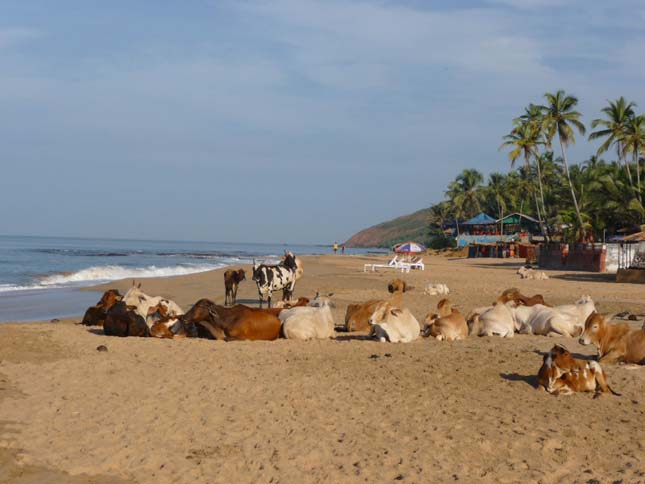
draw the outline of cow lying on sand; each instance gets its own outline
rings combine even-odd
[[[601,394],[610,392],[615,395],[620,396],[608,384],[604,373],[599,363],[595,361],[588,361],[574,358],[566,348],[556,344],[544,357],[543,364],[538,373],[538,381],[539,387],[544,387],[548,393],[559,395],[566,395],[578,392],[595,392],[597,396]]]
[[[103,326],[107,313],[112,306],[123,299],[123,296],[115,289],[108,289],[102,296],[99,302],[94,306],[88,308],[82,320],[81,324],[92,326]]]
[[[179,318],[184,325],[184,329],[189,336],[230,341],[235,340],[276,340],[280,334],[281,322],[277,317],[263,310],[251,308],[243,305],[236,305],[229,308],[217,305],[208,299],[201,299],[186,313]]]
[[[325,339],[332,338],[335,334],[334,329],[335,325],[331,311],[333,304],[330,298],[334,294],[329,294],[325,297],[321,296],[317,293],[314,299],[310,302],[309,306],[303,307],[296,307],[282,311],[279,316],[282,323],[282,331],[285,338],[290,339],[304,340],[315,339]]]
[[[131,306],[126,305],[124,301],[119,301],[112,306],[108,312],[103,327],[105,335],[122,337],[131,336],[146,337],[150,336],[150,331],[144,318]]]
[[[406,308],[401,308],[394,305],[389,301],[385,301],[378,305],[376,309],[369,319],[369,323],[371,327],[370,336],[382,342],[405,343],[416,340],[420,335],[420,325],[412,313]]]
[[[496,303],[504,304],[509,301],[514,301],[518,306],[522,305],[530,307],[540,304],[544,306],[551,307],[551,305],[545,303],[543,296],[541,294],[537,294],[531,297],[525,296],[516,288],[511,288],[504,291],[498,299]]]
[[[552,308],[538,304],[532,307],[526,307],[518,306],[514,312],[520,333],[551,336],[557,336],[559,335],[573,337],[579,336],[583,330],[585,322],[589,315],[595,311],[595,305],[592,299],[589,295],[583,295],[580,299],[573,304],[556,306]]]
[[[645,331],[642,329],[633,329],[626,323],[614,324],[614,325],[607,323],[604,317],[596,312],[594,312],[586,319],[584,330],[579,340],[580,344],[586,345],[593,344],[597,348],[600,362],[607,363],[625,362],[626,363],[645,364]]]
[[[451,304],[448,299],[443,299],[439,301],[436,314],[427,314],[425,322],[426,324],[422,333],[425,338],[431,336],[441,341],[451,341],[465,339],[468,335],[468,328],[466,320],[456,307]]]
[[[402,304],[403,293],[410,289],[403,281],[397,279],[388,283],[388,291],[393,294],[387,299],[374,299],[358,304],[349,304],[346,310],[344,327],[347,332],[370,331],[369,319],[380,304],[384,302],[389,302],[396,307],[400,307]]]
[[[133,280],[133,284],[123,297],[123,302],[129,306],[134,307],[138,314],[142,316],[144,319],[148,317],[149,309],[161,303],[163,303],[168,309],[169,314],[173,313],[176,315],[184,314],[182,308],[173,301],[159,296],[150,296],[144,293],[141,289],[141,282],[137,286]]]
[[[586,318],[596,309],[591,296],[585,295],[573,304],[557,306],[552,308],[538,304],[531,306],[526,306],[519,304],[513,299],[509,300],[507,296],[500,296],[494,306],[487,308],[480,308],[470,314],[468,319],[470,328],[480,336],[491,336],[512,337],[515,332],[538,335],[575,337],[581,334]]]
[[[547,280],[549,279],[545,272],[541,271],[536,271],[528,266],[528,268],[523,266],[518,269],[517,272],[521,277],[521,279]]]
[[[146,323],[150,329],[150,335],[154,337],[171,339],[177,336],[185,336],[181,330],[183,325],[179,319],[179,315],[170,312],[167,305],[162,301],[148,310],[148,315],[146,319]]]
[[[431,283],[426,285],[424,289],[424,294],[432,296],[437,295],[448,295],[450,292],[449,288],[446,284],[440,283]]]

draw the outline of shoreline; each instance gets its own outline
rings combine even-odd
[[[55,288],[44,290],[43,295],[49,299],[55,299],[56,290],[78,295],[92,293],[92,297],[81,296],[77,299],[87,302],[86,306],[81,305],[72,315],[52,313],[51,317],[24,319],[2,319],[0,324],[17,323],[21,324],[47,322],[51,319],[80,319],[88,307],[96,303],[104,291],[114,288],[125,294],[134,281],[141,282],[144,292],[172,299],[186,310],[199,299],[208,298],[221,305],[224,301],[223,272],[231,267],[244,268],[248,278],[240,285],[238,301],[254,307],[258,304],[256,286],[250,278],[251,264],[238,263],[200,272],[173,276],[138,278],[133,277],[73,288]],[[572,303],[571,298],[561,297],[558,291],[548,290],[556,281],[572,283],[567,287],[579,287],[579,294],[591,294],[603,313],[621,312],[625,305],[633,305],[645,311],[645,298],[640,297],[639,285],[623,284],[607,281],[607,274],[569,271],[545,270],[551,278],[540,285],[545,288],[543,296],[553,298],[556,304]],[[409,276],[393,270],[381,270],[375,273],[365,273],[366,277],[416,279],[425,278],[429,282],[444,282],[431,277],[432,265],[439,264],[450,272],[466,265],[471,271],[476,268],[502,270],[512,268],[504,287],[531,287],[530,283],[521,279],[513,272],[524,263],[521,259],[471,259],[438,255],[424,256],[430,265],[426,272],[413,271]],[[391,255],[367,253],[348,255],[302,255],[306,275],[308,262],[338,264],[342,266],[353,265],[358,273],[362,274],[363,263],[382,263],[389,259]],[[487,299],[480,294],[472,295],[477,303],[465,305],[476,307],[489,304],[496,296],[492,291]],[[316,289],[312,287],[310,295],[298,292],[303,286],[301,281],[296,288],[296,295],[312,296]],[[613,293],[630,295],[625,297],[611,297]],[[599,290],[604,293],[605,297],[594,296]],[[451,299],[455,299],[455,290],[451,287]],[[350,297],[346,303],[357,302]],[[418,313],[418,319],[426,315]],[[329,287],[329,292],[333,292],[334,287]]]

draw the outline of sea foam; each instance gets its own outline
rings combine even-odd
[[[170,277],[204,272],[223,267],[227,264],[190,264],[162,267],[158,267],[153,265],[145,267],[127,267],[116,265],[99,266],[91,267],[73,273],[54,274],[42,277],[37,282],[26,285],[20,285],[0,284],[0,292],[43,289],[59,287],[88,285],[90,283],[98,283],[121,279],[132,278]]]

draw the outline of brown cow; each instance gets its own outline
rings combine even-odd
[[[605,363],[613,363],[620,362],[641,364],[645,364],[645,332],[641,329],[633,329],[626,323],[622,323],[613,325],[606,322],[604,317],[596,312],[592,312],[586,320],[584,330],[579,340],[580,344],[586,345],[593,344],[598,350],[599,361]]]
[[[86,312],[81,323],[82,324],[90,326],[103,326],[107,313],[112,306],[117,302],[121,301],[123,296],[119,292],[117,289],[108,289],[102,296],[99,302],[94,306],[89,307]]]
[[[150,336],[150,331],[143,317],[137,313],[133,306],[127,306],[124,302],[120,301],[113,305],[107,313],[103,327],[105,334],[109,336],[121,336],[119,337],[132,336],[146,337]]]
[[[280,334],[281,322],[277,317],[263,310],[252,308],[240,304],[229,308],[217,305],[208,299],[201,299],[188,312],[178,318],[183,322],[187,335],[203,337],[211,339],[236,340],[276,340]]]
[[[174,312],[170,312],[166,303],[162,300],[157,305],[153,306],[148,309],[148,315],[146,319],[146,323],[150,329],[150,335],[154,337],[170,339],[174,338],[175,332],[179,331],[182,325],[177,316]]]
[[[361,304],[349,304],[346,311],[345,320],[345,329],[347,332],[362,331],[370,331],[371,329],[369,322],[369,319],[380,304],[386,302],[390,302],[392,306],[399,308],[402,306],[402,291],[397,291],[388,299],[375,299],[367,301]]]
[[[539,294],[529,297],[522,295],[517,288],[511,288],[504,291],[501,296],[497,299],[496,303],[504,304],[510,301],[514,301],[518,305],[522,305],[530,307],[539,304],[549,307],[552,307],[545,303],[543,296]]]
[[[234,305],[236,301],[237,290],[239,285],[245,278],[245,272],[242,268],[237,270],[229,270],[225,271],[224,275],[225,289],[226,293],[225,298],[225,305]]]
[[[608,384],[604,373],[599,363],[595,361],[587,361],[574,358],[568,350],[562,346],[556,345],[544,356],[543,364],[538,373],[538,381],[539,387],[544,387],[548,393],[557,395],[561,394],[565,395],[577,392],[596,392],[596,396],[610,392],[615,395],[620,396]]]
[[[413,288],[412,286],[408,286],[406,282],[402,280],[397,278],[389,282],[388,286],[388,292],[393,294],[399,292],[403,293],[412,290]]]
[[[431,336],[441,341],[451,341],[465,339],[468,335],[468,326],[466,320],[456,307],[452,306],[448,299],[441,299],[437,306],[437,314],[428,314],[425,321],[426,325],[422,331],[422,336],[427,337]]]

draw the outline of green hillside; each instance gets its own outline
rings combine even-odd
[[[396,243],[411,240],[423,243],[428,237],[428,221],[430,209],[426,208],[418,211],[411,214],[402,216],[394,219],[362,230],[353,236],[344,243],[348,247],[390,247]]]

